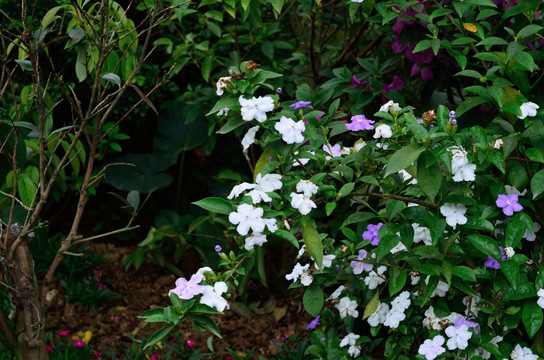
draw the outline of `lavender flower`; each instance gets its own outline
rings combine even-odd
[[[276,89],[276,93],[278,94],[282,93],[282,89],[283,88],[279,87]]]
[[[289,107],[296,109],[303,108],[307,108],[312,109],[311,102],[309,101],[299,101],[292,104]]]
[[[351,122],[352,123],[346,124],[347,129],[352,131],[367,130],[373,130],[374,126],[372,125],[375,121],[367,119],[364,115],[356,115],[351,117]]]
[[[514,212],[519,212],[524,208],[518,202],[518,195],[516,194],[504,195],[506,194],[499,194],[496,203],[497,206],[503,209],[503,213],[508,216],[512,216]]]
[[[363,232],[362,238],[365,240],[370,240],[372,245],[376,246],[378,245],[380,241],[380,237],[378,235],[379,230],[383,224],[381,222],[376,225],[370,224],[367,227],[367,231]]]
[[[486,261],[484,262],[484,266],[485,266],[492,269],[500,269],[501,267],[499,262],[491,257],[487,257]],[[504,249],[503,247],[499,247],[502,255],[502,261],[505,261],[507,258],[505,254]]]
[[[308,330],[314,330],[319,323],[320,319],[320,315],[316,315],[318,316],[312,320],[308,325],[306,328]]]
[[[215,247],[215,251],[217,252],[221,252],[222,248],[220,245],[216,245]]]

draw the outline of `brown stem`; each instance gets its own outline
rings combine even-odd
[[[1,308],[0,309],[0,330],[4,335],[6,339],[6,342],[4,343],[10,350],[14,351],[16,347],[16,339],[15,334],[9,324],[8,320],[5,314]]]

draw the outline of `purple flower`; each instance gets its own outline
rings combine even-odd
[[[492,269],[500,269],[501,267],[499,262],[491,257],[487,257],[486,261],[484,262],[484,266],[485,266]],[[502,261],[505,261],[507,258],[505,254],[504,249],[503,247],[499,246],[502,256]]]
[[[352,83],[346,87],[351,88],[359,88],[364,86],[368,81],[361,82],[357,77],[358,76],[354,75],[352,77]]]
[[[384,85],[381,92],[386,93],[390,91],[398,91],[403,89],[405,84],[404,83],[400,78],[399,76],[395,75],[393,81],[392,80],[391,84],[384,84]]]
[[[424,120],[420,118],[421,119],[417,119],[417,123],[420,124],[424,124]]]
[[[507,195],[503,194],[499,194],[496,203],[497,206],[503,209],[503,213],[508,216],[512,216],[514,212],[519,212],[524,208],[518,202],[518,195],[516,194]]]
[[[280,87],[279,86],[276,90],[276,93],[279,94],[282,92],[282,88]]]
[[[332,155],[332,157],[340,157],[341,155],[341,148],[340,144],[337,144],[331,147],[329,146],[331,145],[324,144],[322,148],[325,152],[331,155]],[[330,160],[331,159],[331,156],[326,156],[326,160]]]
[[[453,124],[451,125],[456,125],[457,123],[456,119],[452,119],[451,123]]]
[[[192,298],[196,295],[203,293],[204,289],[204,286],[198,284],[205,278],[202,274],[197,273],[192,275],[189,281],[184,278],[180,278],[176,280],[175,285],[176,283],[176,288],[170,290],[169,294],[174,293],[179,296],[180,299],[188,300]]]
[[[353,121],[349,124],[346,124],[347,129],[352,131],[367,130],[373,130],[375,126],[371,125],[376,122],[375,121],[367,119],[364,115],[356,115],[351,117],[351,121]]]
[[[315,328],[319,323],[320,319],[320,315],[319,315],[311,321],[306,328],[307,330],[311,330],[315,329]]]
[[[367,231],[363,232],[362,238],[365,240],[370,240],[372,245],[376,246],[378,245],[380,241],[380,237],[378,235],[379,230],[382,226],[384,224],[380,222],[376,225],[370,224],[367,227]]]
[[[456,113],[453,109],[451,112],[450,110],[449,116],[450,118],[454,118],[456,115]]]
[[[353,273],[356,275],[360,274],[364,271],[370,272],[373,268],[373,265],[366,263],[362,262],[365,258],[367,254],[367,251],[363,249],[360,249],[358,255],[358,259],[350,262],[350,266],[353,270]]]
[[[222,248],[220,245],[216,245],[215,247],[215,251],[218,252],[219,252],[223,249]]]
[[[289,107],[296,109],[303,108],[307,108],[312,109],[311,102],[309,101],[299,101],[292,104]]]

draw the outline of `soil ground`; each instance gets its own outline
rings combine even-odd
[[[69,329],[72,333],[91,330],[93,334],[90,344],[96,351],[115,353],[117,359],[127,358],[126,351],[134,341],[139,342],[148,337],[159,328],[160,324],[145,323],[137,316],[144,311],[157,306],[165,307],[170,304],[167,294],[174,286],[176,277],[146,260],[138,270],[132,268],[125,272],[122,264],[124,258],[134,251],[135,246],[125,246],[110,244],[101,244],[96,247],[102,250],[107,261],[101,266],[102,280],[116,293],[123,297],[101,303],[102,309],[97,312],[90,311],[82,305],[64,304],[61,300],[48,311],[48,328],[53,332]],[[305,328],[311,318],[303,310],[301,306],[302,292],[292,291],[289,296],[278,299],[269,298],[261,303],[251,312],[235,304],[223,315],[214,317],[223,338],[213,338],[214,355],[206,357],[210,359],[222,359],[229,358],[228,347],[240,354],[245,354],[254,349],[251,359],[257,359],[260,355],[270,360],[278,353],[271,341],[283,342],[290,335],[298,334],[304,336],[309,336]],[[189,323],[183,323],[175,332],[183,339],[192,339],[196,344],[192,349],[200,348],[203,352],[210,353],[206,343],[211,334],[198,332]],[[62,296],[63,289],[60,285],[56,288]],[[170,343],[175,343],[171,337]]]

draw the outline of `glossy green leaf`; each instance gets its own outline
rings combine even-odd
[[[303,305],[305,310],[311,315],[315,317],[319,314],[323,306],[324,302],[324,296],[321,287],[317,284],[313,283],[306,288],[303,298]]]
[[[407,146],[402,148],[394,153],[391,157],[385,171],[385,176],[392,174],[404,169],[416,161],[419,156],[425,149],[424,147],[418,144],[411,144]]]
[[[502,259],[502,254],[498,245],[495,240],[487,236],[479,234],[471,234],[467,237],[474,247],[475,247],[480,251],[498,261]]]
[[[527,301],[523,308],[522,317],[523,323],[528,334],[530,338],[533,338],[540,328],[543,322],[543,318],[542,308],[535,302]]]
[[[214,197],[209,197],[192,203],[206,210],[217,213],[222,214],[228,215],[233,211],[232,206],[228,201],[222,198]]]
[[[302,225],[302,235],[307,249],[309,254],[313,258],[316,263],[318,268],[322,268],[323,254],[323,244],[320,236],[315,227],[312,223],[308,222]]]

